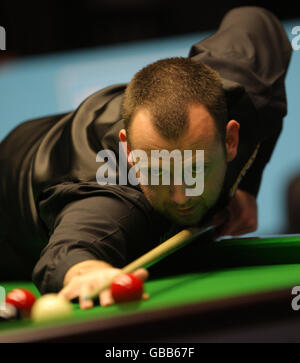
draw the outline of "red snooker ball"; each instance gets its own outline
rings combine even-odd
[[[116,278],[111,285],[110,290],[113,298],[115,302],[119,303],[120,302],[126,302],[133,301],[141,299],[143,292],[143,281],[139,278],[132,274],[125,274]]]
[[[26,289],[21,288],[17,288],[12,290],[7,294],[6,298],[6,302],[14,306],[20,311],[23,316],[29,316],[32,307],[36,300],[36,298],[34,294],[30,291]]]

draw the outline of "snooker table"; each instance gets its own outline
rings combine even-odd
[[[279,235],[271,236],[233,239],[227,238],[192,242],[185,250],[191,249],[199,262],[199,270],[188,270],[172,275],[156,276],[145,283],[145,291],[150,294],[150,300],[118,304],[108,307],[96,306],[89,310],[82,311],[74,303],[74,314],[68,318],[47,323],[34,323],[29,320],[22,320],[0,323],[0,342],[59,342],[150,343],[246,342],[300,342],[300,311],[292,309],[292,301],[295,297],[292,293],[292,288],[300,284],[300,235]],[[16,287],[28,288],[38,295],[36,287],[30,282],[16,282],[0,283],[7,292]],[[182,251],[178,251],[172,255],[176,259],[176,254],[182,257]],[[155,265],[159,271],[161,261]]]

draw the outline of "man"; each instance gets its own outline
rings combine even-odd
[[[120,268],[154,247],[180,228],[200,223],[209,214],[223,213],[225,207],[231,217],[221,233],[235,235],[255,231],[257,224],[256,198],[264,168],[270,158],[281,130],[282,120],[286,113],[286,102],[284,81],[291,52],[291,46],[278,20],[267,10],[254,7],[232,9],[224,18],[218,31],[210,37],[192,47],[189,57],[161,60],[144,68],[135,75],[129,84],[109,87],[92,95],[74,112],[22,123],[0,145],[1,171],[5,172],[1,180],[1,244],[6,256],[10,254],[20,263],[12,265],[7,256],[2,263],[3,276],[15,278],[12,273],[30,274],[34,262],[33,279],[42,293],[56,291],[70,299],[79,297],[81,308],[90,308],[94,302],[86,298],[104,282],[117,274]],[[101,150],[110,150],[121,157],[118,146],[120,140],[131,167],[136,161],[129,158],[131,150],[142,150],[148,155],[153,150],[190,150],[195,154],[197,150],[204,150],[205,175],[204,192],[197,196],[186,196],[186,185],[167,185],[99,185],[96,178],[99,167],[96,154]],[[99,297],[102,305],[112,304],[112,299],[107,290]],[[191,256],[185,256],[177,265],[189,265]],[[143,279],[148,275],[144,269],[135,272]]]

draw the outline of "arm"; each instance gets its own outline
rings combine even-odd
[[[84,199],[74,200],[75,196],[80,194],[77,189],[77,195],[70,185],[59,186],[47,191],[45,199],[40,204],[41,214],[51,233],[48,245],[43,251],[40,259],[35,267],[33,274],[33,280],[42,293],[57,292],[63,289],[62,293],[70,299],[82,296],[87,292],[80,290],[80,286],[87,285],[87,280],[93,284],[101,281],[116,273],[126,264],[153,247],[153,244],[159,242],[156,234],[160,229],[151,228],[149,232],[149,225],[155,223],[152,217],[152,211],[141,193],[133,190],[128,187],[98,188],[84,182],[84,185],[76,185],[84,195],[79,196]],[[145,279],[145,271],[141,277]],[[69,192],[73,197],[67,196]]]
[[[228,205],[227,210],[229,213],[229,220],[228,222],[221,232],[224,235],[239,235],[253,232],[257,229],[258,223],[258,209],[256,200],[259,190],[264,169],[270,159],[281,131],[281,128],[271,137],[261,143],[260,148],[254,161],[239,184],[238,188]]]
[[[120,267],[125,263],[126,257],[126,239],[118,223],[114,221],[114,210],[116,214],[119,204],[107,197],[100,196],[81,199],[67,204],[58,215],[52,228],[52,232],[48,244],[44,250],[33,272],[33,279],[39,289],[42,293],[53,292],[58,292],[63,286],[65,276],[68,270],[73,266],[84,261],[95,261],[100,260],[116,267]],[[111,219],[109,216],[107,210],[111,210]],[[101,212],[101,206],[105,209]]]

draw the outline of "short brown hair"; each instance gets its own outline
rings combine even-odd
[[[188,106],[193,103],[198,103],[204,105],[215,121],[218,129],[223,140],[225,140],[225,129],[227,121],[227,107],[226,100],[220,77],[212,68],[198,61],[195,61],[190,58],[178,57],[159,60],[143,68],[135,74],[126,89],[122,105],[122,117],[125,123],[125,128],[129,139],[129,131],[131,122],[135,114],[139,108],[143,107],[147,108],[150,112],[154,126],[162,136],[168,139],[176,139],[188,128]]]

